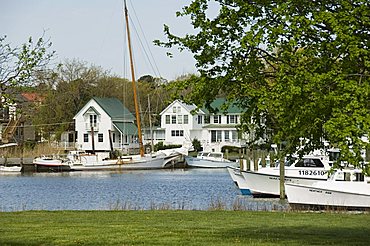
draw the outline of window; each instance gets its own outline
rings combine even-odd
[[[214,120],[214,123],[217,124],[221,124],[221,115],[215,115],[213,116]]]
[[[88,142],[88,134],[83,134],[83,136],[84,142]]]
[[[178,115],[177,118],[177,124],[182,124],[183,122],[183,116],[182,115]]]
[[[176,109],[177,109],[175,105],[172,109],[172,112],[175,113],[176,113]]]
[[[172,115],[171,118],[172,119],[171,122],[172,124],[176,124],[176,115]]]
[[[165,124],[170,124],[170,115],[165,115]]]
[[[100,133],[98,135],[98,142],[103,142],[103,135],[104,134]]]
[[[90,115],[90,126],[92,127],[96,127],[97,125],[97,115]]]
[[[230,141],[229,132],[230,131],[226,131],[224,132],[225,136],[225,141],[228,141],[226,142]]]
[[[188,124],[188,115],[183,115],[184,118],[183,119],[184,124]]]
[[[177,108],[177,113],[180,113],[181,111],[181,107],[179,105]]]
[[[236,131],[232,131],[232,140],[235,141],[238,139],[238,132]]]
[[[184,131],[182,130],[172,130],[171,132],[171,136],[177,136],[175,137],[180,136],[182,136],[180,137],[184,136]]]
[[[217,131],[217,142],[221,142],[222,140],[222,131]]]
[[[203,124],[203,119],[202,115],[198,115],[198,124]]]
[[[227,124],[237,124],[238,119],[237,115],[228,115],[227,118]]]
[[[114,133],[112,133],[112,142],[115,143],[116,138],[116,134]]]
[[[211,133],[211,142],[221,142],[222,140],[222,131],[218,130],[212,130]]]
[[[303,159],[298,161],[295,165],[295,167],[310,167],[314,168],[319,167],[324,167],[324,166],[320,159],[314,159],[308,158],[310,159]]]
[[[210,122],[210,116],[205,116],[204,118],[204,122],[205,124],[209,124]]]

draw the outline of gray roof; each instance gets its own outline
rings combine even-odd
[[[218,114],[222,113],[235,114],[239,114],[243,112],[243,110],[234,103],[236,102],[231,102],[228,106],[226,110],[225,110],[221,107],[227,102],[225,98],[216,98],[210,105],[212,108],[213,109],[218,112]],[[201,109],[208,114],[210,113],[208,109],[204,107]]]
[[[130,122],[113,122],[113,124],[117,130],[119,130],[122,134],[129,135],[138,135],[138,129],[136,125]]]
[[[118,119],[123,119],[126,121],[133,121],[136,119],[135,118],[131,112],[123,105],[121,101],[116,98],[104,98],[94,97],[93,99],[97,102],[102,109],[113,119],[111,120]]]

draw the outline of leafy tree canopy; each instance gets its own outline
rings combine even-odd
[[[37,81],[39,82],[38,91],[44,98],[41,108],[37,104],[37,113],[33,119],[33,123],[40,127],[46,138],[53,132],[58,135],[67,130],[74,130],[73,117],[88,101],[94,97],[113,97],[121,100],[130,111],[134,112],[134,108],[132,88],[132,82],[126,79],[111,76],[109,73],[98,66],[90,65],[83,61],[74,59],[65,61],[54,69],[49,71],[44,71],[37,74]],[[144,126],[149,124],[149,115],[160,112],[165,106],[166,90],[162,87],[153,87],[152,84],[144,81],[138,83],[138,91],[141,96],[139,100],[142,112],[142,122]],[[153,124],[158,124],[158,118],[151,117]]]
[[[7,105],[7,103],[14,100],[11,93],[12,89],[29,85],[33,82],[33,77],[37,71],[44,69],[56,52],[47,50],[51,47],[51,42],[46,41],[42,38],[39,38],[35,44],[31,36],[26,44],[25,42],[22,46],[13,48],[10,44],[6,42],[6,36],[4,36],[0,38],[0,106],[3,107]]]
[[[256,135],[260,136],[270,129],[274,143],[287,143],[283,154],[296,152],[299,148],[302,138],[307,140],[301,153],[323,147],[323,139],[329,141],[331,145],[341,148],[342,158],[354,164],[362,161],[360,153],[367,145],[367,141],[363,141],[362,136],[368,136],[370,128],[370,107],[369,103],[370,81],[369,73],[370,63],[370,2],[366,0],[314,1],[295,0],[279,1],[211,0],[194,0],[176,15],[189,17],[196,33],[181,37],[174,35],[168,26],[163,27],[168,41],[155,41],[157,45],[169,48],[175,47],[193,52],[200,76],[192,78],[178,87],[191,92],[184,97],[198,105],[207,104],[221,93],[225,93],[228,99],[237,101],[245,110],[241,128],[246,131],[251,129],[250,119],[254,119]]]

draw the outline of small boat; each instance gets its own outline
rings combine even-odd
[[[285,183],[293,183],[310,185],[317,181],[323,180],[327,180],[328,176],[328,171],[331,167],[328,156],[324,155],[307,155],[292,162],[286,161],[284,169],[285,169]],[[241,172],[244,178],[246,185],[254,196],[280,196],[280,169],[278,165],[277,167],[267,167],[261,168],[257,171],[243,171]]]
[[[6,166],[0,165],[0,172],[21,172],[22,168],[21,166]]]
[[[223,153],[215,152],[199,152],[197,156],[198,157],[194,157],[186,156],[185,158],[187,165],[187,166],[192,167],[213,168],[225,168],[228,166],[236,166],[237,163],[224,158]]]
[[[58,157],[44,156],[40,156],[42,157],[37,157],[33,160],[32,164],[37,168],[37,171],[43,171],[45,170],[50,171],[68,171],[70,168],[69,161]]]
[[[356,169],[344,169],[342,170],[338,170],[326,181],[318,181],[310,185],[296,184],[289,183],[285,184],[286,193],[289,203],[294,206],[307,206],[311,205],[321,207],[328,207],[357,208],[370,208],[370,184],[362,172],[362,170]]]

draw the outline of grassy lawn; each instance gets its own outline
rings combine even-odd
[[[41,211],[0,212],[0,245],[247,245],[369,245],[370,239],[370,214],[326,213],[269,212],[217,211],[177,211],[169,210],[161,211],[155,210],[153,211]]]

